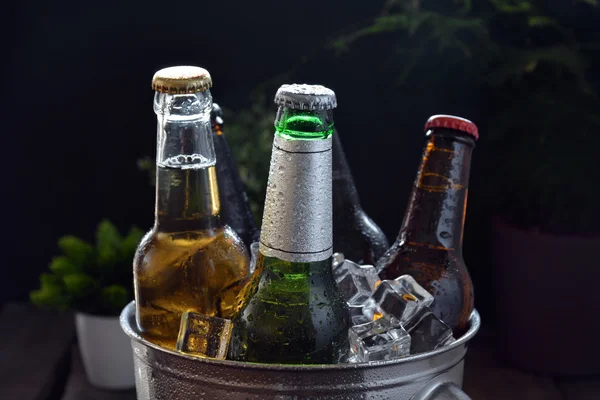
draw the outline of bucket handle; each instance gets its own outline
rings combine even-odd
[[[458,387],[455,383],[446,381],[447,382],[439,382],[434,384],[433,386],[427,387],[418,394],[410,400],[471,400],[471,398]]]

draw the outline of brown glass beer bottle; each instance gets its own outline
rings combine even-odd
[[[472,151],[478,138],[478,130],[475,124],[465,119],[447,115],[437,115],[430,117],[425,126],[426,136],[426,145],[401,228],[396,241],[378,262],[377,269],[382,279],[394,279],[404,274],[409,274],[431,293],[435,298],[432,308],[436,316],[451,326],[457,338],[467,330],[469,317],[473,307],[473,285],[462,256],[462,241],[467,199],[470,164]]]
[[[221,108],[217,103],[213,103],[211,114],[211,126],[213,134],[214,149],[217,161],[216,166],[216,172],[218,180],[218,186],[221,203],[221,215],[226,225],[230,226],[238,235],[249,250],[252,243],[259,241],[260,234],[250,207],[250,203],[247,195],[245,186],[241,178],[237,167],[224,133],[224,125]]]
[[[343,253],[345,258],[361,264],[374,265],[389,247],[389,242],[383,231],[365,212],[361,206],[358,193],[337,131],[334,127],[332,151],[333,174],[333,251]]]

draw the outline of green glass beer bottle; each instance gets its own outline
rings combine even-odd
[[[332,110],[338,105],[334,92],[320,85],[282,85],[276,93],[275,102],[279,106],[275,121],[275,131],[256,269],[249,282],[241,292],[238,315],[233,319],[234,327],[228,358],[239,361],[292,364],[326,364],[342,362],[347,358],[349,317],[346,303],[337,288],[331,269],[332,240],[332,141],[333,127]]]

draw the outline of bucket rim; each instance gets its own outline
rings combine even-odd
[[[465,334],[450,344],[431,351],[408,356],[408,357],[386,360],[357,363],[331,364],[289,364],[267,363],[244,362],[229,360],[219,360],[188,355],[180,352],[164,348],[145,339],[139,334],[135,320],[135,301],[132,301],[123,309],[119,318],[120,324],[123,330],[130,338],[132,342],[136,342],[160,352],[192,361],[199,362],[226,367],[233,367],[238,368],[242,366],[245,368],[261,370],[294,371],[309,371],[370,368],[377,367],[384,367],[397,364],[408,363],[436,356],[436,355],[451,351],[464,345],[473,338],[478,331],[481,325],[480,313],[474,308],[469,319],[469,329]]]

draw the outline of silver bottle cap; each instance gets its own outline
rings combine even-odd
[[[285,84],[280,87],[276,93],[274,101],[277,105],[294,109],[303,110],[329,110],[337,107],[337,101],[335,93],[332,90],[320,85],[296,84]]]

